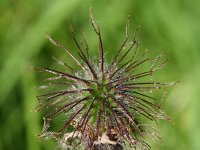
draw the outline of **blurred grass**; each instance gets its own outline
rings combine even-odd
[[[41,81],[37,78],[37,73],[31,71],[30,66],[51,67],[53,63],[51,56],[64,57],[68,60],[67,56],[63,56],[65,53],[52,46],[44,37],[44,32],[48,32],[50,35],[63,43],[76,55],[75,47],[66,28],[66,19],[69,19],[75,28],[80,28],[86,35],[90,48],[91,54],[96,55],[97,43],[95,35],[92,30],[89,21],[89,7],[92,6],[94,15],[100,25],[102,32],[104,45],[109,59],[113,53],[120,45],[124,37],[124,23],[129,13],[132,19],[130,29],[131,33],[138,25],[142,26],[138,36],[140,43],[140,49],[150,49],[150,54],[155,56],[163,51],[170,50],[169,56],[170,60],[166,67],[158,73],[158,78],[164,81],[175,80],[181,80],[182,83],[170,89],[164,107],[165,111],[170,115],[174,123],[162,122],[159,126],[162,138],[162,142],[158,145],[158,149],[166,150],[170,149],[177,150],[196,150],[200,149],[200,145],[199,141],[200,137],[200,121],[199,117],[200,111],[198,107],[200,104],[199,98],[200,84],[200,36],[200,8],[200,1],[172,0],[165,1],[157,0],[148,1],[142,0],[132,0],[120,1],[108,0],[94,1],[68,0],[64,1],[60,0],[46,0],[42,1],[36,0],[20,0],[16,1],[12,0],[1,0],[0,3],[0,68],[0,129],[1,133],[0,140],[0,149],[27,149],[31,150],[48,149],[54,149],[53,142],[46,142],[42,143],[37,140],[36,136],[39,132],[42,126],[42,118],[39,113],[29,112],[36,104],[35,96],[38,90],[34,87]]]
[[[26,140],[27,145],[27,149],[32,150],[41,149],[39,144],[38,144],[36,140],[35,135],[40,132],[40,118],[39,120],[40,115],[37,113],[30,113],[33,108],[36,104],[36,101],[30,101],[30,99],[31,99],[37,95],[34,87],[36,86],[36,82],[33,73],[27,70],[22,74],[23,81],[22,79],[22,81],[23,95],[23,103],[24,113],[23,111],[25,125],[26,137],[25,142]],[[34,133],[35,131],[36,133]]]

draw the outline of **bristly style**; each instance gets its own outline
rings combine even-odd
[[[46,35],[50,42],[54,45],[64,50],[73,60],[80,69],[76,70],[67,64],[57,60],[61,64],[68,68],[66,72],[45,68],[35,68],[36,70],[52,75],[45,80],[49,83],[48,86],[41,85],[43,90],[45,87],[48,92],[42,95],[37,96],[39,104],[35,109],[37,112],[43,110],[45,114],[44,118],[44,125],[39,137],[54,138],[57,140],[57,149],[83,149],[87,150],[100,149],[106,149],[105,146],[110,147],[110,149],[128,149],[128,147],[132,149],[152,149],[145,139],[149,136],[154,139],[160,138],[157,130],[153,127],[151,122],[156,122],[157,119],[169,119],[161,110],[162,98],[158,99],[152,97],[152,92],[159,90],[165,91],[163,89],[176,83],[177,82],[166,83],[156,82],[152,76],[155,71],[160,69],[169,60],[162,54],[154,58],[146,58],[146,52],[139,58],[136,57],[139,48],[136,39],[136,31],[130,43],[128,31],[129,25],[129,16],[127,19],[125,30],[125,39],[119,49],[108,64],[105,58],[104,49],[102,41],[102,37],[99,26],[96,23],[90,10],[90,20],[93,28],[97,36],[99,53],[98,57],[96,60],[89,54],[88,45],[83,35],[82,36],[84,44],[78,41],[74,33],[73,27],[69,24],[69,30],[76,45],[78,50],[79,58],[77,58],[61,44],[57,42],[48,35]],[[147,63],[151,64],[147,71],[138,72],[137,70],[141,71],[140,67]],[[51,126],[58,126],[58,129],[55,129]]]

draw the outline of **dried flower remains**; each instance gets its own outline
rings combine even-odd
[[[39,137],[54,138],[58,141],[57,148],[66,149],[80,149],[81,146],[84,150],[94,149],[107,145],[111,148],[118,144],[118,147],[128,147],[146,149],[151,149],[150,145],[145,140],[148,135],[154,139],[159,138],[158,131],[148,122],[156,122],[157,119],[169,119],[161,110],[161,105],[162,101],[151,96],[152,92],[165,89],[165,87],[175,84],[175,82],[171,83],[166,83],[156,82],[153,78],[153,73],[161,68],[167,62],[167,58],[162,54],[154,58],[146,58],[146,52],[139,58],[136,57],[139,48],[136,39],[136,29],[132,42],[128,44],[129,37],[128,33],[129,17],[127,20],[125,30],[126,34],[125,39],[119,49],[109,63],[106,61],[104,51],[100,29],[94,20],[90,11],[90,20],[93,28],[98,38],[98,43],[99,55],[97,60],[92,58],[88,51],[88,45],[84,37],[85,46],[82,46],[75,36],[72,26],[68,25],[73,39],[78,49],[79,58],[77,58],[61,44],[55,41],[48,35],[46,35],[50,42],[54,45],[64,50],[74,61],[80,69],[76,70],[65,63],[58,62],[67,67],[67,72],[44,68],[34,68],[37,70],[53,76],[45,80],[50,83],[46,87],[48,92],[42,95],[37,96],[39,104],[35,109],[37,112],[43,110],[45,114],[44,119],[44,125]],[[147,63],[152,64],[147,71],[138,72],[139,68]],[[53,125],[58,126],[60,129],[51,129]],[[52,88],[59,89],[51,91]]]

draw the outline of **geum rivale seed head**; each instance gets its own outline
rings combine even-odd
[[[73,39],[78,49],[79,58],[77,58],[61,44],[55,41],[48,35],[46,36],[52,44],[64,50],[74,61],[80,69],[76,70],[70,66],[58,60],[58,63],[67,67],[68,72],[64,72],[56,70],[44,68],[41,69],[35,68],[36,70],[53,75],[54,76],[46,79],[49,83],[48,86],[41,86],[50,91],[45,94],[37,96],[39,104],[35,109],[36,111],[45,110],[44,125],[39,137],[56,138],[58,142],[58,146],[63,149],[68,148],[72,149],[82,145],[84,149],[94,149],[95,145],[103,143],[125,145],[129,144],[132,148],[141,147],[145,149],[152,149],[145,141],[145,136],[149,135],[154,139],[159,137],[157,130],[150,124],[146,123],[145,119],[154,122],[158,119],[169,119],[161,110],[161,100],[155,98],[149,95],[153,91],[161,90],[176,83],[166,83],[156,82],[153,77],[153,73],[161,68],[167,61],[164,53],[154,58],[146,58],[146,52],[136,60],[136,56],[138,51],[138,43],[136,40],[136,30],[132,40],[128,45],[129,38],[128,31],[129,21],[129,17],[128,17],[125,28],[125,39],[110,62],[105,61],[105,57],[101,33],[93,18],[91,11],[90,14],[90,20],[93,28],[98,38],[98,44],[99,54],[97,59],[92,59],[88,51],[88,45],[83,35],[83,41],[85,42],[85,46],[81,45],[76,38],[72,27],[69,23],[69,29]],[[150,63],[151,65],[148,70],[136,73],[138,69],[146,63]],[[51,126],[52,124],[60,126],[61,128],[57,130],[51,130]],[[56,117],[62,116],[62,121],[56,122]],[[51,91],[49,90],[53,88],[62,89]]]

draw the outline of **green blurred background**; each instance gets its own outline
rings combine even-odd
[[[126,0],[122,1],[118,0],[33,0],[0,0],[0,150],[54,150],[54,141],[41,142],[37,140],[36,135],[40,132],[42,125],[42,115],[31,111],[36,105],[36,101],[35,97],[38,93],[36,86],[41,82],[40,75],[31,69],[31,66],[44,67],[50,67],[56,65],[52,56],[68,61],[68,56],[61,50],[55,47],[45,38],[44,33],[47,32],[54,38],[62,43],[76,55],[75,46],[67,29],[66,20],[69,19],[75,29],[80,28],[86,35],[90,48],[91,53],[94,55],[97,48],[97,40],[89,22],[89,7],[93,6],[93,13],[101,28],[105,47],[108,58],[111,58],[114,51],[120,46],[121,42],[124,38],[124,24],[129,13],[131,16],[130,31],[133,31],[139,24],[141,28],[138,35],[141,50],[148,48],[151,55],[155,56],[162,52],[169,50],[168,56],[170,60],[166,67],[161,71],[159,71],[159,78],[163,81],[175,81],[180,80],[183,82],[171,88],[168,92],[164,107],[165,112],[171,116],[173,122],[161,121],[159,127],[162,141],[159,141],[158,146],[153,146],[153,149],[166,150],[199,150],[200,148],[200,78],[200,0],[195,0],[191,1],[185,0]],[[74,65],[73,61],[69,60],[70,65]]]

